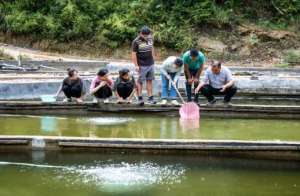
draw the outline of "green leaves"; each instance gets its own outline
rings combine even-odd
[[[300,16],[300,0],[272,0],[268,1],[262,0],[253,1],[235,0],[221,0],[217,1],[205,0],[130,0],[25,0],[11,0],[9,1],[0,1],[0,30],[18,34],[29,34],[37,35],[41,38],[57,40],[66,42],[78,39],[85,40],[95,40],[100,46],[100,44],[110,48],[115,48],[128,43],[136,36],[139,28],[144,25],[150,26],[154,31],[155,43],[179,50],[182,50],[194,46],[197,39],[197,29],[201,28],[204,24],[211,24],[217,26],[237,24],[242,19],[257,21],[258,20],[270,24],[287,24],[290,22],[299,22]]]

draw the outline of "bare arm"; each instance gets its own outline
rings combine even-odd
[[[133,89],[133,90],[129,97],[128,98],[130,101],[136,92],[136,89]]]
[[[107,82],[103,81],[96,87],[94,88],[89,92],[92,94],[96,93],[98,90],[107,84]]]
[[[58,96],[62,90],[63,84],[61,84],[58,89],[57,93],[56,93],[55,97],[59,97]]]
[[[198,68],[198,70],[196,74],[196,75],[197,80],[200,76],[204,68],[204,63],[199,70]]]
[[[187,78],[187,79],[191,79],[191,74],[188,68],[188,65],[186,64],[184,64],[184,71]]]
[[[226,83],[226,84],[222,87],[226,89],[234,85],[235,82],[232,78],[232,80]]]
[[[155,58],[155,51],[153,46],[152,48],[152,54],[154,60]]]
[[[131,54],[132,58],[132,61],[136,68],[137,67],[139,66],[137,60],[137,53],[136,52],[132,52],[132,56]]]

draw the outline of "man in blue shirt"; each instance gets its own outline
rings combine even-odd
[[[194,84],[194,88],[196,88],[197,87],[199,83],[199,79],[201,74],[204,67],[205,57],[203,53],[195,49],[192,49],[184,53],[183,57],[184,69],[185,76],[187,81],[186,82],[186,91],[188,99],[188,102],[192,101],[192,84]],[[194,102],[198,103],[198,94],[195,94],[194,97]]]

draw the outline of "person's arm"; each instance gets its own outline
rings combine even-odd
[[[195,88],[195,93],[198,93],[204,85],[209,84],[208,71],[206,70],[204,74],[204,78],[202,82],[200,80],[200,82],[196,89]]]
[[[155,50],[153,45],[152,50],[152,54],[154,60],[155,58]]]
[[[184,64],[184,71],[188,80],[189,79],[191,78],[191,73],[190,72],[187,64]]]
[[[221,90],[219,91],[223,92],[228,88],[229,88],[234,85],[235,81],[232,76],[232,74],[230,70],[227,70],[226,78],[227,82],[225,85],[223,85]]]
[[[132,52],[132,61],[135,67],[136,71],[139,71],[139,66],[137,60],[137,53],[136,52]]]
[[[55,97],[57,98],[61,92],[62,91],[63,83],[61,83],[56,93]]]
[[[136,42],[134,41],[133,40],[132,46],[132,50],[131,55],[132,61],[134,65],[137,72],[139,71],[139,67],[137,59],[138,46]]]
[[[128,98],[129,101],[131,101],[133,97],[136,92],[136,91],[135,87],[132,92]]]
[[[90,94],[93,95],[95,93],[101,88],[107,84],[107,82],[105,81],[100,82],[100,84],[96,87],[95,88],[96,79],[97,78],[93,79],[93,80],[90,87]]]
[[[196,79],[198,80],[199,79],[204,68],[205,63],[205,59],[204,55],[200,54],[199,53],[200,57],[200,66],[201,66],[198,70],[196,74]]]
[[[84,82],[81,78],[80,80],[82,90],[81,88],[81,98],[80,96],[81,100],[85,95],[87,90],[86,89],[85,84],[84,86]]]
[[[170,80],[171,78],[167,72],[164,68],[161,68],[160,72],[161,70],[161,74],[163,74],[166,78]]]
[[[202,64],[200,68],[198,70],[196,74],[196,79],[194,79],[195,82],[199,82],[196,80],[199,80],[199,78],[204,68],[204,64]]]

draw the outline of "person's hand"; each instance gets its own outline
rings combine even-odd
[[[107,83],[106,81],[102,81],[101,83],[100,81],[99,88],[104,86],[108,84]]]
[[[175,77],[173,81],[176,85],[179,79],[178,77]]]
[[[192,80],[196,83],[200,82],[199,81],[199,79],[195,78]]]
[[[190,84],[190,86],[193,82],[193,78],[189,78],[188,80],[188,84]]]
[[[194,93],[196,94],[199,93],[199,92],[203,86],[204,85],[198,85],[198,87],[196,88]]]
[[[140,67],[139,66],[135,66],[135,71],[138,72],[140,71]]]
[[[223,85],[220,91],[221,92],[225,92],[226,88],[226,87],[227,86]]]

